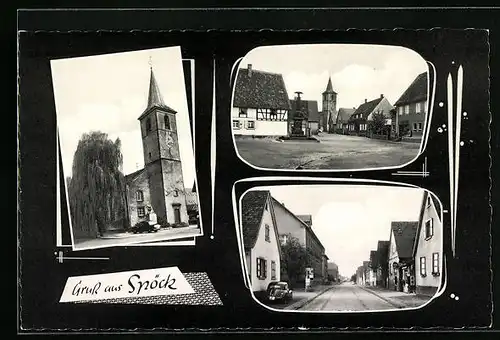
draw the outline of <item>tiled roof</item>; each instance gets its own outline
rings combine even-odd
[[[419,222],[415,221],[407,222],[409,221],[393,221],[391,224],[391,228],[393,233],[397,251],[400,259],[411,258],[413,253],[413,249],[414,243],[418,228]]]
[[[127,175],[125,175],[125,181],[128,183],[135,179],[135,178],[143,172],[145,171],[145,168],[141,168],[143,169],[140,169]]]
[[[386,262],[388,257],[390,242],[388,241],[378,241],[377,248],[377,260],[379,265],[380,265]]]
[[[311,226],[312,224],[312,215],[298,215],[296,216],[308,225]]]
[[[257,239],[265,206],[268,200],[270,194],[269,191],[258,191],[256,190],[247,192],[243,197],[241,203],[241,211],[242,221],[241,221],[244,245],[245,250],[253,248]]]
[[[362,114],[362,119],[367,119],[368,117],[373,111],[376,107],[383,99],[383,97],[379,97],[379,98],[372,100],[362,104],[357,108],[353,114],[354,115]]]
[[[249,76],[249,69],[239,69],[235,85],[233,107],[250,108],[285,109],[290,110],[290,105],[289,98],[283,78],[281,74],[271,73],[252,69]]]
[[[339,108],[337,118],[337,123],[347,123],[352,114],[357,110],[355,109],[343,108]]]
[[[306,114],[306,118],[307,118],[309,122],[318,122],[319,120],[318,105],[317,101],[309,100],[301,100],[302,112]],[[296,112],[297,106],[296,107],[297,100],[293,99],[295,100],[290,100],[291,109],[288,116],[289,120],[293,120]]]
[[[397,106],[404,105],[410,103],[416,102],[423,101],[427,99],[427,72],[419,74],[406,90],[396,102],[393,106]]]

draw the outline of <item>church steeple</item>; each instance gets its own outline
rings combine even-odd
[[[150,68],[150,79],[149,90],[148,101],[146,110],[147,110],[155,106],[160,107],[164,107],[165,105],[160,91],[153,71],[152,66]]]
[[[326,89],[324,93],[336,93],[333,89],[331,78],[330,76],[328,82]]]

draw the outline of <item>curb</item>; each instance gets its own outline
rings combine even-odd
[[[327,288],[326,288],[321,291],[316,295],[310,298],[306,298],[298,301],[289,306],[285,307],[284,310],[296,310],[302,307],[308,303],[312,301],[329,290],[334,288],[334,286],[332,286]]]
[[[402,308],[406,308],[407,306],[401,303],[396,303],[384,297],[372,290],[364,287],[362,286],[357,286],[364,290],[378,297],[388,303],[395,307],[400,309]]]

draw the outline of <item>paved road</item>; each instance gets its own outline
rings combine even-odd
[[[321,142],[307,141],[286,141],[280,142],[270,139],[237,138],[236,143],[240,156],[254,166],[275,169],[295,169],[299,167],[306,169],[349,169],[382,167],[403,165],[411,161],[417,156],[420,147],[420,143],[399,143],[356,136],[351,136],[335,134],[322,134],[319,138]]]
[[[355,311],[378,310],[396,309],[397,307],[380,298],[374,294],[363,289],[349,282],[335,286],[299,309],[299,310],[318,311]]]

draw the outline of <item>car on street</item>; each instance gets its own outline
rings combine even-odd
[[[269,283],[267,290],[267,296],[269,301],[277,302],[280,301],[287,302],[291,301],[293,297],[293,293],[292,289],[290,289],[288,284],[287,282],[279,281],[274,281]]]
[[[157,224],[151,224],[147,221],[143,221],[138,223],[132,227],[131,232],[133,232],[135,234],[147,232],[147,233],[156,232],[160,229],[160,226]]]

